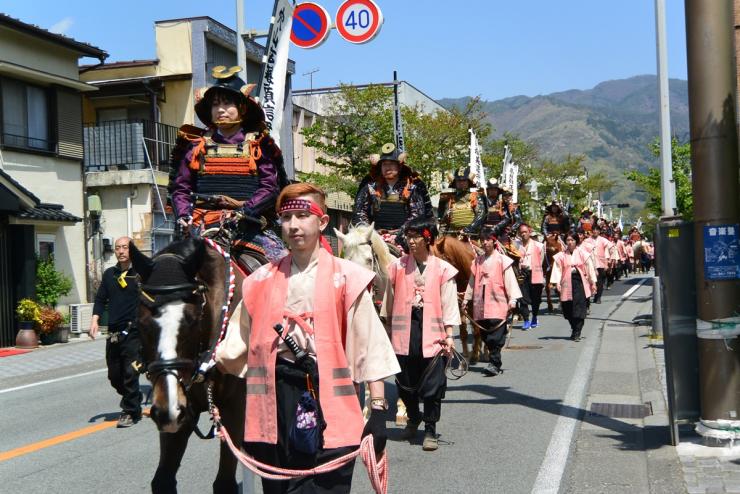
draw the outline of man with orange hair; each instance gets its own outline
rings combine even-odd
[[[355,264],[333,256],[321,246],[321,234],[329,223],[323,190],[310,184],[300,183],[285,187],[277,202],[283,237],[290,248],[290,254],[257,270],[245,280],[243,287],[243,306],[240,312],[239,330],[228,332],[217,353],[217,363],[223,371],[246,378],[247,394],[245,449],[260,461],[285,468],[310,469],[344,455],[358,446],[365,435],[372,434],[376,453],[384,451],[386,439],[385,416],[388,407],[382,381],[400,371],[393,349],[374,307],[368,287],[376,274]],[[265,493],[314,492],[350,493],[353,462],[331,472],[282,481],[262,479]],[[364,425],[356,384],[365,381],[370,390],[372,413]]]

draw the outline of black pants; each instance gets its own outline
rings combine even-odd
[[[600,302],[603,293],[606,276],[606,269],[602,268],[597,268],[597,289],[596,293],[594,297],[594,302]]]
[[[141,348],[138,331],[134,330],[125,336],[120,332],[111,333],[111,335],[118,335],[118,342],[112,343],[109,338],[106,343],[106,362],[108,370],[108,378],[111,384],[122,397],[120,403],[121,410],[138,419],[141,415],[142,396],[139,387],[139,375],[131,365],[135,361],[140,360]]]
[[[401,385],[412,388],[417,387],[423,374],[434,358],[423,358],[422,347],[422,320],[423,314],[421,309],[413,308],[412,311],[409,355],[396,355],[402,372],[395,376]],[[406,390],[399,386],[398,393],[406,408],[409,421],[413,423],[419,423],[423,420],[427,429],[431,432],[436,433],[435,423],[439,421],[441,414],[441,403],[446,390],[446,384],[441,384],[434,396],[420,400],[419,396]],[[431,380],[444,383],[444,376],[435,375],[428,378]],[[423,415],[420,409],[420,401],[424,403]],[[440,366],[439,372],[444,373],[444,368]]]
[[[539,312],[539,307],[541,304],[544,285],[542,284],[532,284],[531,279],[531,270],[523,270],[524,278],[523,282],[521,286],[522,297],[519,301],[519,306],[520,312],[524,320],[529,320],[530,316],[530,305],[531,307],[531,314],[533,320],[537,319]]]
[[[276,368],[276,394],[278,441],[276,445],[256,442],[244,443],[245,450],[259,461],[275,466],[294,469],[309,469],[351,452],[355,448],[347,447],[323,450],[321,448],[315,456],[296,451],[289,445],[289,435],[294,423],[297,404],[306,387],[305,373],[297,372],[295,366],[280,360]],[[350,494],[354,465],[354,460],[344,466],[328,473],[281,481],[262,478],[263,493],[267,494],[310,493]],[[318,379],[314,375],[314,386],[318,393]]]
[[[500,319],[484,319],[484,320],[475,321],[484,328],[490,329],[489,331],[481,330],[481,335],[490,355],[490,363],[495,367],[500,370],[502,366],[501,351],[505,344],[507,333],[507,324]]]
[[[585,295],[585,290],[579,273],[571,273],[572,300],[562,302],[563,317],[569,322],[571,329],[571,338],[575,338],[580,337],[584,324],[585,318],[587,317],[588,301]]]

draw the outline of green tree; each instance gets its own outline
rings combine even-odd
[[[50,256],[45,259],[38,259],[36,270],[36,283],[35,287],[36,293],[36,298],[41,305],[46,305],[55,308],[60,297],[69,294],[73,286],[72,280],[62,272],[56,270],[53,256]]]
[[[671,143],[672,165],[673,179],[675,183],[676,195],[677,214],[687,221],[693,220],[693,197],[692,192],[691,169],[690,142],[681,143],[674,137]],[[646,193],[648,197],[644,211],[645,215],[656,219],[662,216],[661,185],[661,173],[659,167],[650,167],[647,172],[637,171],[626,172],[626,177],[641,187]],[[660,144],[657,138],[650,144],[650,149],[654,156],[660,157]]]
[[[312,125],[301,131],[306,140],[306,145],[319,151],[317,162],[329,168],[333,172],[328,174],[311,173],[298,175],[301,180],[313,181],[330,191],[344,191],[354,197],[359,183],[368,172],[370,155],[377,154],[384,143],[393,142],[392,89],[384,86],[372,85],[361,88],[342,84],[339,94],[330,103],[325,117],[320,118]],[[454,108],[449,111],[424,112],[421,107],[402,107],[406,148],[409,163],[422,177],[428,185],[431,193],[437,192],[440,185],[444,186],[441,173],[468,164],[468,128],[472,127],[481,141],[485,142],[492,130],[490,124],[485,122],[486,115],[479,98],[473,98],[461,109]]]

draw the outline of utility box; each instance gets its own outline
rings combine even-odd
[[[700,417],[699,372],[697,326],[696,283],[694,265],[694,231],[693,223],[680,220],[660,222],[656,228],[655,247],[656,268],[659,274],[662,307],[661,311],[663,331],[669,415],[672,444],[677,445],[679,441],[678,426],[682,424],[692,424],[698,421]]]

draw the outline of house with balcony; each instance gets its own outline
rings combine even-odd
[[[157,251],[173,238],[174,218],[167,204],[167,186],[170,170],[169,156],[175,143],[178,128],[184,124],[202,125],[194,112],[194,90],[213,84],[211,69],[217,65],[236,66],[237,35],[235,31],[209,17],[193,17],[157,21],[154,25],[156,59],[123,61],[80,67],[80,79],[99,89],[83,100],[86,189],[88,196],[101,210],[88,246],[89,255],[95,266],[96,277],[116,261],[109,248],[117,236],[127,235],[132,237],[140,249],[148,254]],[[243,38],[247,56],[246,79],[248,83],[258,83],[261,72],[265,47],[248,37]],[[280,136],[288,175],[293,177],[292,132],[287,125]],[[291,115],[290,94],[291,78],[296,69],[290,60],[286,82],[287,96],[286,115]]]
[[[8,16],[0,14],[0,168],[0,347],[14,344],[15,336],[14,307],[20,298],[34,296],[36,256],[53,256],[56,267],[73,280],[72,292],[60,301],[62,305],[87,302],[92,295],[88,289],[86,270],[87,261],[84,248],[86,208],[83,199],[83,176],[82,95],[97,91],[96,87],[81,81],[78,72],[79,59],[89,57],[102,62],[108,54],[99,48],[43,29]]]

